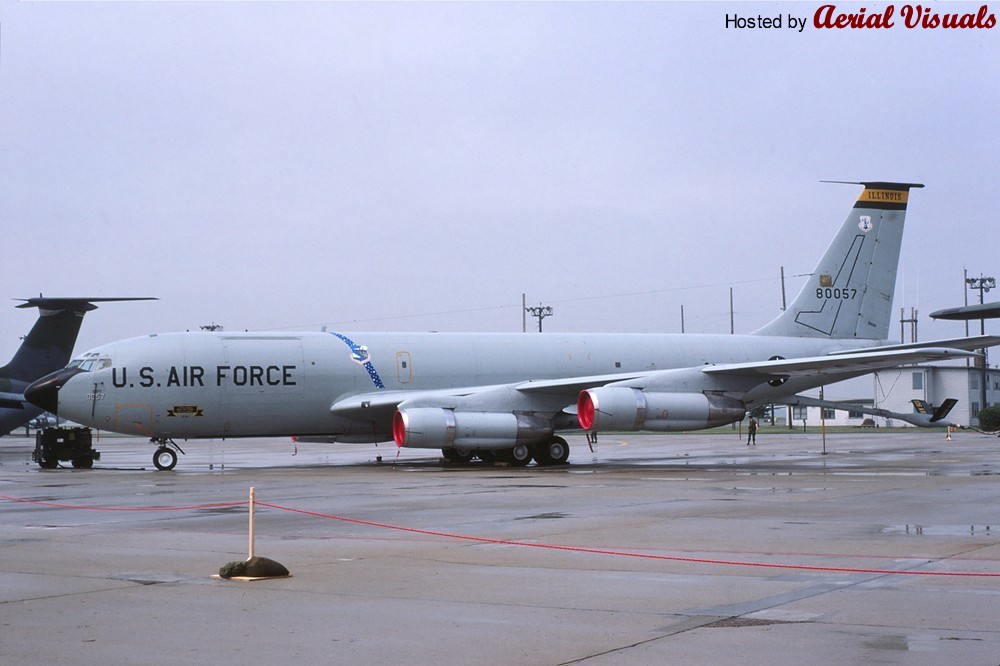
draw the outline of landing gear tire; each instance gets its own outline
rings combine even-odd
[[[528,465],[531,461],[534,453],[531,447],[525,444],[519,444],[510,449],[507,455],[511,465],[517,467],[523,467]]]
[[[47,469],[53,469],[57,468],[59,463],[58,459],[52,458],[42,458],[38,463],[40,468]]]
[[[535,459],[538,464],[545,466],[566,464],[569,456],[569,445],[562,437],[554,437],[548,442],[537,446],[535,453]]]
[[[442,448],[442,454],[445,460],[450,463],[468,463],[472,460],[473,454],[471,450],[460,448]]]
[[[496,462],[498,458],[496,451],[492,450],[479,450],[476,454],[481,461],[486,464],[492,464]]]
[[[94,462],[92,458],[81,458],[72,460],[72,467],[79,469],[92,469]]]
[[[177,462],[177,455],[172,449],[165,447],[160,447],[154,452],[153,459],[154,466],[159,470],[164,471],[168,471],[173,469]]]

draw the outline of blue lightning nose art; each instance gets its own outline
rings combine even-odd
[[[351,350],[351,359],[365,368],[373,382],[374,386],[379,389],[384,389],[385,387],[370,359],[370,355],[366,347],[357,344],[349,338],[341,334],[332,331],[331,334],[343,341]]]

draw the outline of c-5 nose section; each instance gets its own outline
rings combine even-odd
[[[54,414],[58,413],[58,392],[70,378],[83,371],[77,367],[67,367],[49,374],[37,380],[28,386],[24,391],[25,399],[34,405]]]

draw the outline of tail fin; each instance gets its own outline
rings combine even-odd
[[[843,339],[886,339],[888,335],[892,304],[909,190],[924,185],[908,183],[866,182],[860,184],[865,188],[835,238],[826,251],[809,280],[788,309],[754,334],[760,335]]]
[[[0,370],[0,377],[29,382],[65,366],[69,360],[85,313],[97,307],[85,300],[36,298],[27,300],[18,308],[39,307],[39,316],[34,325],[9,363]]]
[[[957,404],[958,400],[951,398],[946,398],[942,403],[934,412],[930,420],[931,423],[935,423],[943,419],[948,416],[954,406]]]

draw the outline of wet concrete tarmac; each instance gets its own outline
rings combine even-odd
[[[41,470],[31,463],[28,440],[0,439],[0,662],[5,664],[404,663],[520,664],[752,663],[1000,664],[1000,439],[963,432],[947,443],[939,430],[900,434],[861,432],[827,436],[825,456],[819,435],[761,435],[757,447],[747,447],[733,434],[605,436],[591,454],[583,438],[574,436],[569,466],[517,469],[479,465],[444,466],[432,452],[363,445],[294,444],[287,440],[180,442],[187,452],[173,472],[155,471],[148,442],[108,437],[96,445],[104,454],[93,470]],[[247,495],[253,485],[258,505],[256,553],[286,564],[293,577],[246,583],[211,579],[222,564],[247,557]]]

